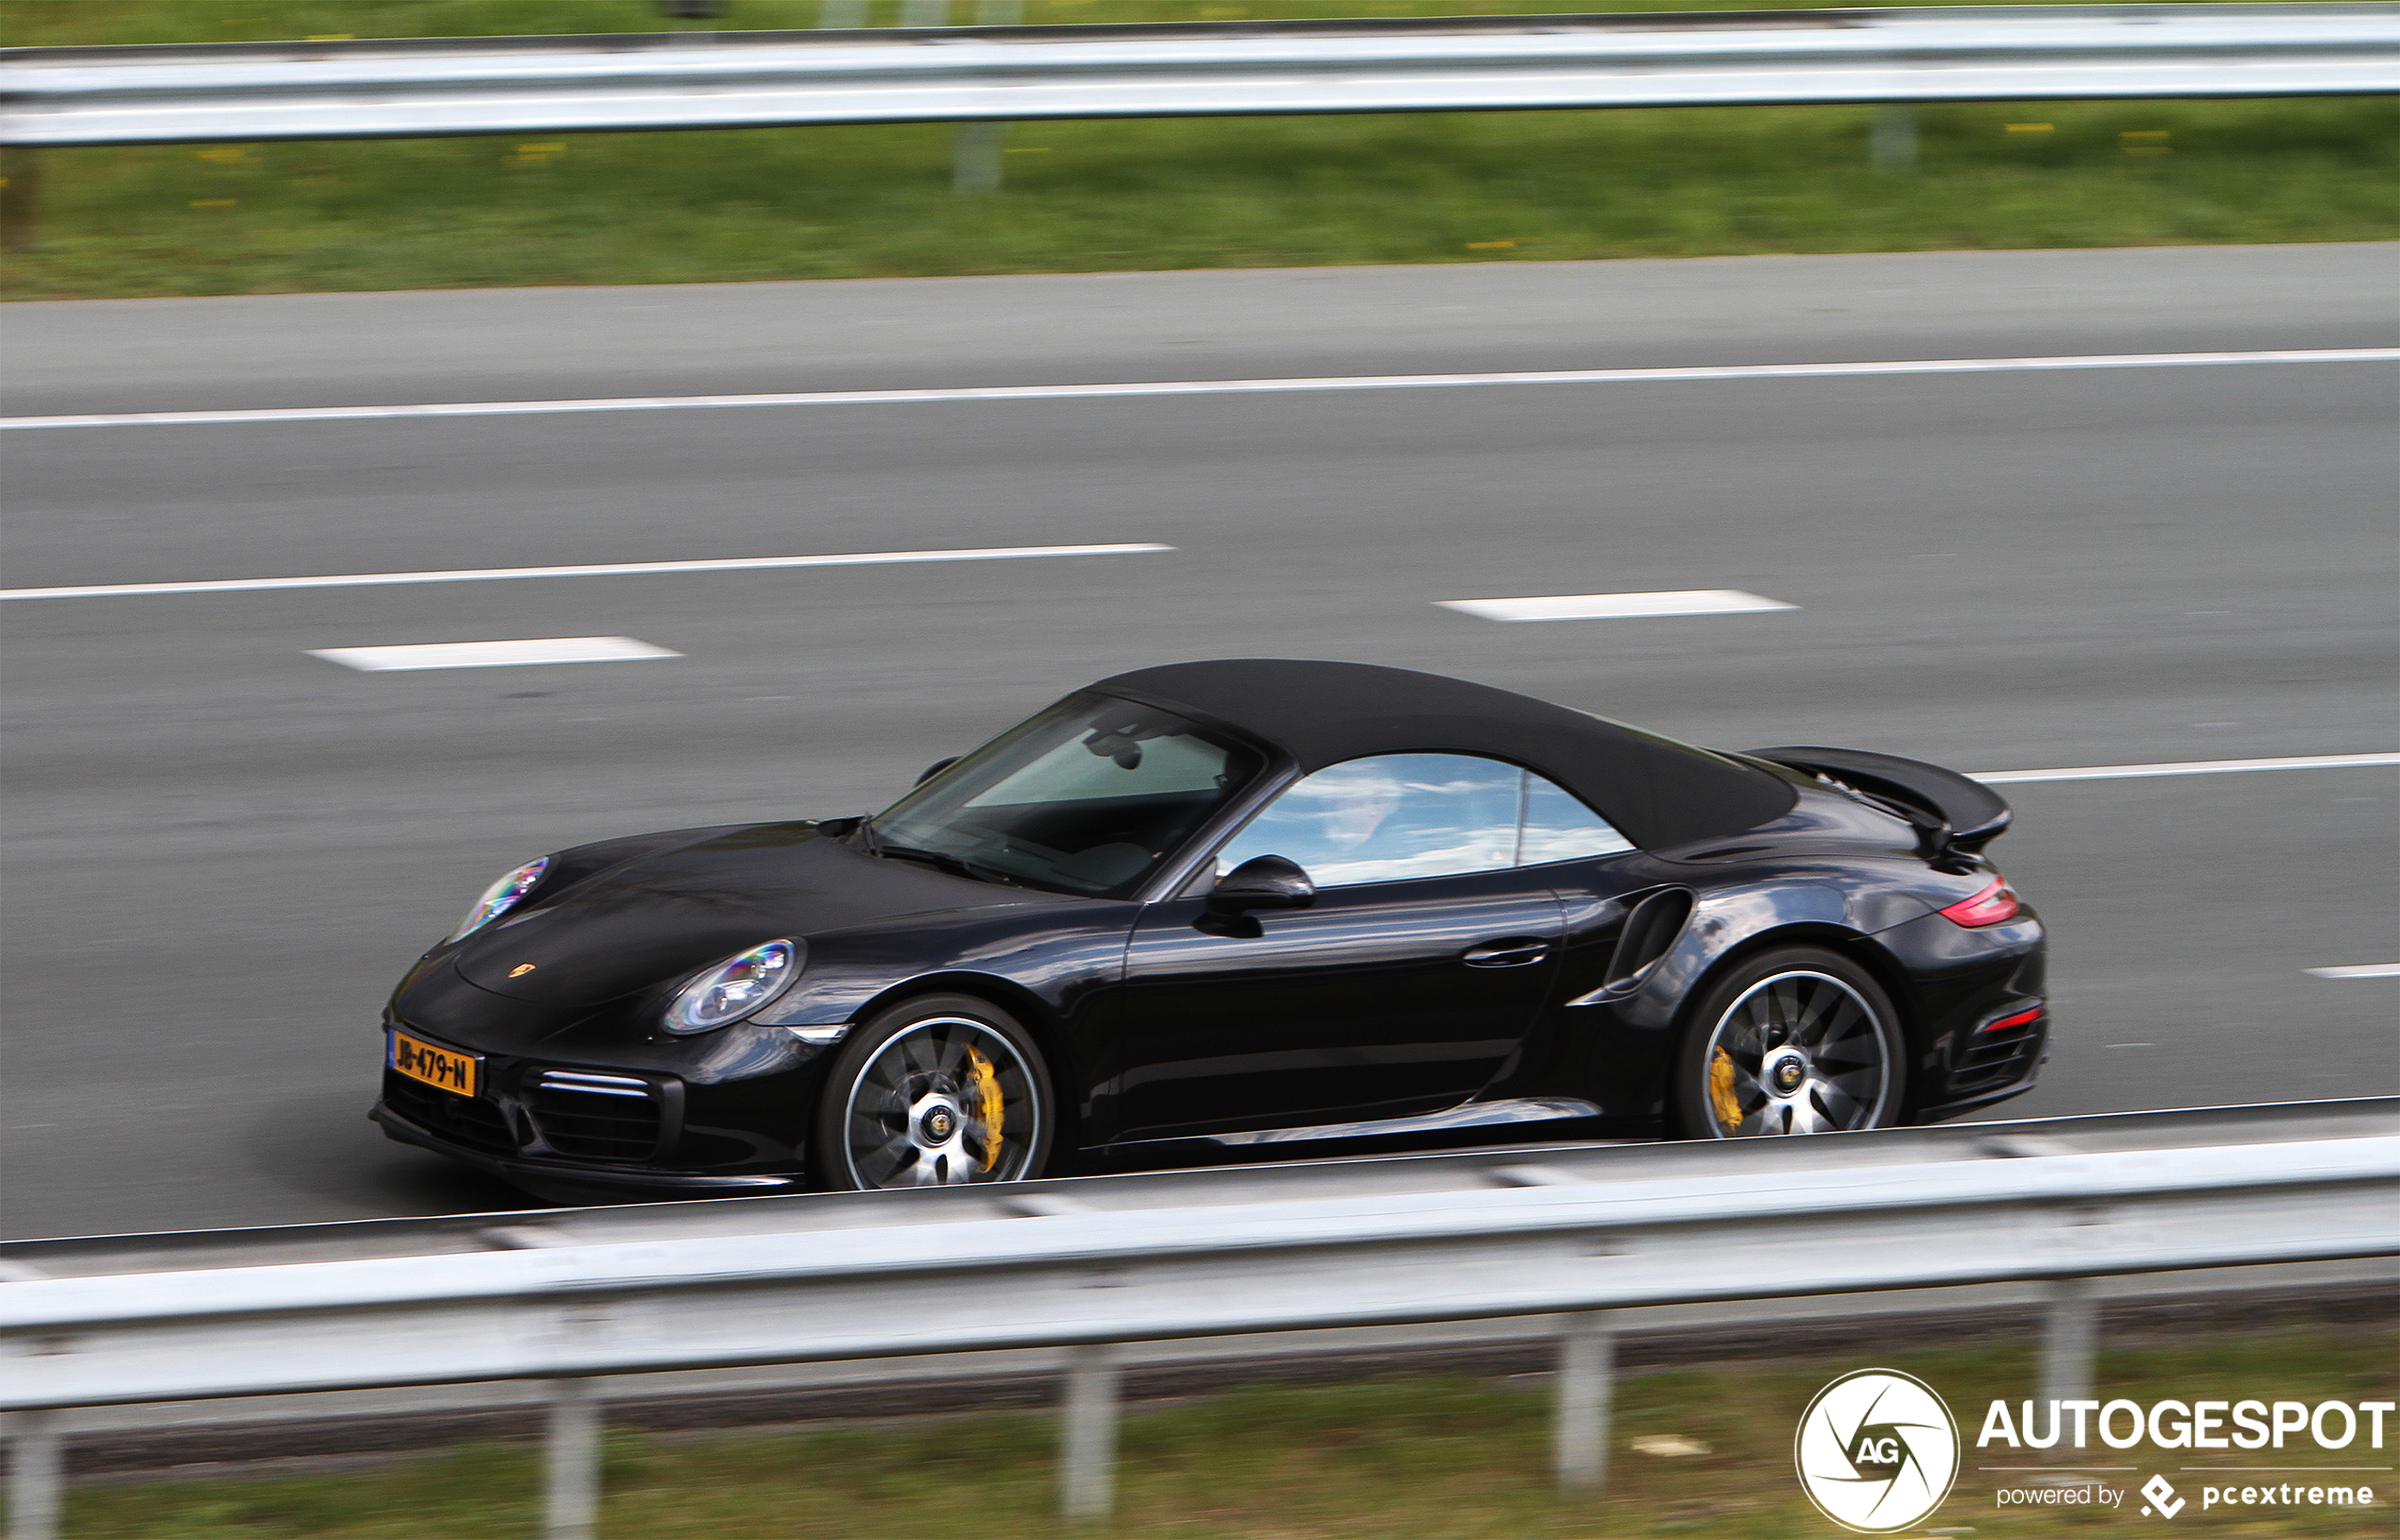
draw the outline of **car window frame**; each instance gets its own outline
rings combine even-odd
[[[1286,749],[1236,724],[1180,704],[1159,701],[1133,692],[1106,692],[1117,698],[1170,710],[1258,754],[1262,765],[1248,784],[1192,832],[1182,848],[1161,861],[1142,885],[1124,898],[1108,900],[1143,905],[1207,894],[1214,885],[1213,859],[1216,851],[1282,791],[1305,776],[1296,759]],[[1201,876],[1207,877],[1206,885],[1193,886]]]
[[[1577,805],[1584,808],[1627,845],[1622,850],[1560,857],[1536,863],[1520,860],[1511,870],[1537,870],[1593,861],[1608,861],[1638,853],[1641,849],[1616,823],[1580,796],[1552,778],[1528,766],[1518,765],[1528,777],[1540,779]],[[1526,811],[1532,806],[1532,791],[1529,784],[1520,799],[1518,847],[1521,856],[1524,842]]]

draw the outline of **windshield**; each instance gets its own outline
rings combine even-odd
[[[1165,710],[1089,694],[1054,706],[956,762],[868,821],[871,843],[892,859],[934,857],[978,875],[1080,895],[1126,897],[1260,769],[1260,757]]]

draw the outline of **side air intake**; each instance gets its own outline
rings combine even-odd
[[[1629,914],[1607,968],[1606,981],[1600,988],[1569,1003],[1579,1004],[1595,1003],[1630,994],[1642,984],[1660,958],[1671,949],[1692,914],[1694,899],[1690,890],[1666,887],[1641,897]]]

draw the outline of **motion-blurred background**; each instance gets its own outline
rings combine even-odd
[[[1479,678],[1725,747],[1809,742],[1887,749],[1978,771],[2197,764],[2191,773],[2012,786],[2019,820],[1994,854],[2052,926],[2057,1046],[2043,1087],[2001,1117],[2392,1093],[2395,951],[2391,769],[2207,770],[2229,761],[2389,752],[2394,741],[2392,380],[2382,364],[2207,367],[85,428],[8,434],[9,588],[1114,542],[1169,544],[1156,554],[352,589],[30,599],[6,607],[6,1234],[18,1237],[273,1224],[521,1206],[370,1129],[382,992],[487,880],[544,850],[637,830],[857,812],[1071,687],[1140,664],[1232,654],[1363,659]],[[950,125],[66,149],[12,154],[5,389],[10,417],[851,389],[2392,347],[2400,134],[2389,98],[1927,106],[1912,168],[1876,167],[1863,106],[1017,124],[997,194],[956,193]],[[1626,1465],[1614,1508],[1551,1498],[1540,1484],[1540,1407],[1496,1375],[1240,1394],[1133,1425],[1126,1524],[1174,1535],[1789,1534],[1805,1521],[1775,1463],[1819,1372],[1731,1329],[1626,1395],[1624,1430],[1669,1441]],[[611,1466],[624,1534],[1046,1533],[1046,1423],[990,1416],[736,1444],[625,1443]],[[627,0],[15,0],[0,13],[12,46],[971,23],[969,4],[742,0],[676,15]],[[74,1534],[516,1534],[532,1521],[527,1457],[496,1447],[342,1480],[78,1492]],[[2389,1365],[2389,1314],[2344,1303],[2275,1338],[2232,1337],[2224,1319],[2124,1349],[2126,1384],[2255,1370],[2355,1399]],[[325,648],[604,634],[676,652],[662,660],[369,674],[311,657]],[[1798,607],[1760,613],[1502,625],[1438,607],[1450,598],[1743,589]],[[1500,13],[1484,3],[1250,6],[1025,0],[1027,24]],[[1940,1372],[2005,1395],[2020,1341],[1946,1339]],[[2037,1534],[2051,1514],[1971,1520]]]
[[[1876,175],[1868,161],[1872,108],[1849,106],[1121,121],[1019,125],[1004,144],[1005,197],[960,199],[951,194],[952,127],[929,125],[59,150],[43,169],[43,241],[8,265],[9,296],[59,298],[1408,263],[1530,261],[1607,257],[2390,239],[2400,121],[2389,97],[1958,104],[1918,110],[1920,177]],[[963,25],[1019,17],[1033,25],[1803,9],[1791,3],[1538,6],[1504,0],[1360,0],[1231,5],[1166,0],[728,0],[673,18],[643,0],[9,0],[0,22],[16,45]]]

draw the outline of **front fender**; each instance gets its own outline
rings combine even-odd
[[[974,980],[990,979],[1040,1002],[1043,1009],[1062,1019],[1072,1015],[1085,995],[1122,978],[1126,939],[1137,906],[1111,900],[1035,901],[912,916],[903,924],[880,924],[809,937],[809,967],[790,991],[756,1019],[776,1026],[829,1026],[856,1021],[898,995],[931,988],[975,990]]]

